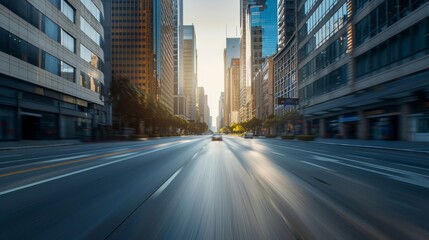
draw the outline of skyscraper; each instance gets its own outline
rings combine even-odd
[[[224,51],[224,86],[225,98],[224,115],[225,113],[224,119],[224,123],[225,125],[229,125],[231,124],[230,119],[231,121],[231,101],[232,97],[231,94],[230,71],[231,63],[232,59],[235,59],[240,57],[240,39],[238,38],[227,38],[226,41],[226,47]]]
[[[173,10],[174,32],[174,72],[174,94],[177,95],[182,94],[180,88],[181,90],[181,85],[183,81],[183,0],[173,0]]]
[[[263,63],[266,58],[271,56],[276,53],[278,40],[277,35],[277,27],[278,23],[277,18],[277,0],[260,0],[247,3],[248,5],[246,15],[246,86],[251,86],[251,99],[247,99],[247,104],[248,112],[246,116],[247,120],[255,116],[255,106],[254,99],[255,91],[253,79],[256,74],[261,68]]]
[[[112,54],[113,76],[122,76],[128,78],[141,89],[155,98],[165,105],[170,112],[173,113],[174,105],[174,51],[173,47],[174,39],[173,6],[171,0],[159,0],[155,1],[143,0],[134,0],[130,1],[118,0],[112,0]]]
[[[104,87],[105,81],[102,69],[104,58],[104,53],[102,48],[104,40],[104,31],[102,23],[104,17],[103,5],[100,0],[88,1],[52,1],[0,0],[0,14],[2,18],[0,22],[0,101],[0,140],[47,139],[89,137],[92,129],[101,124],[106,124],[106,111],[104,107]]]
[[[119,76],[128,78],[142,90],[158,99],[159,99],[159,84],[156,77],[155,51],[154,38],[155,40],[154,19],[154,5],[152,0],[135,0],[131,1],[117,0],[112,0],[112,69],[114,77]]]
[[[229,123],[239,123],[240,121],[239,115],[240,105],[240,59],[238,58],[233,58],[232,60],[231,58],[231,63],[229,69],[229,75],[228,73],[229,80],[228,82],[229,86],[228,91],[229,89]]]
[[[196,103],[197,74],[197,60],[196,37],[195,30],[193,25],[187,25],[183,27],[183,68],[184,72],[183,87],[183,95],[185,95],[187,103],[186,114],[187,119],[195,121],[197,120]]]
[[[156,74],[160,87],[160,101],[172,115],[174,112],[174,80],[175,76],[174,65],[174,36],[173,1],[171,0],[157,0],[153,2],[155,3],[154,16],[154,42],[156,62]]]

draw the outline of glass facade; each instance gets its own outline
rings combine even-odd
[[[80,48],[80,57],[88,63],[92,65],[94,67],[100,70],[101,70],[102,66],[102,63],[99,57],[83,45],[81,43]]]
[[[313,12],[307,20],[303,27],[299,30],[299,39],[302,40],[310,33],[323,18],[338,2],[338,0],[323,0],[320,4]],[[305,9],[305,4],[304,6],[300,11],[301,14],[299,15],[301,20],[306,17],[305,10],[303,13],[303,9]]]
[[[62,77],[67,80],[71,82],[75,82],[75,68],[66,63],[62,61],[61,62],[61,77]]]
[[[340,9],[333,14],[319,30],[315,32],[305,45],[299,50],[299,55],[300,59],[304,59],[311,53],[318,48],[337,32],[344,27],[347,20],[347,5],[345,2]],[[302,39],[308,35],[306,31],[305,34],[300,31],[299,35],[300,35]]]
[[[356,78],[360,80],[364,76],[370,73],[394,67],[406,61],[427,55],[429,54],[429,18],[426,18],[413,26],[392,37],[361,55],[356,58]]]
[[[301,82],[305,82],[309,77],[330,65],[336,62],[340,59],[346,54],[347,50],[347,34],[344,34],[341,36],[332,43],[318,54],[315,58],[311,59],[308,63],[301,68],[299,73],[300,73]]]
[[[347,84],[348,76],[348,69],[347,64],[331,72],[323,77],[316,80],[312,83],[301,88],[299,94],[300,98],[306,99],[310,99],[330,92],[339,89]]]
[[[61,11],[68,19],[74,23],[75,23],[75,12],[76,12],[74,8],[68,2],[64,0],[61,0]]]
[[[252,29],[255,29],[253,38],[254,38],[252,42],[255,44],[259,41],[261,43],[262,55],[261,57],[265,58],[270,56],[274,54],[277,50],[277,0],[266,0],[262,2],[261,0],[262,4],[257,4],[253,5],[249,2],[250,25]]]
[[[424,4],[428,0],[415,1],[391,0],[383,2],[355,25],[355,37],[356,47],[362,44],[371,38],[375,36],[384,30],[388,27],[402,19],[403,17],[407,16]]]
[[[81,72],[80,77],[80,85],[83,87],[95,92],[100,93],[101,93],[101,91],[102,85],[100,81],[94,78],[93,78],[88,74],[84,72]]]
[[[100,23],[101,20],[101,12],[98,8],[92,1],[93,0],[81,0],[81,2],[86,8]]]
[[[61,64],[62,61],[55,57],[51,55],[20,38],[0,27],[0,51],[1,51],[33,65],[43,69],[51,73],[64,78],[70,81],[74,82],[74,77],[75,68],[69,65],[64,63],[64,70],[68,74],[62,73]]]
[[[61,44],[66,48],[72,52],[75,53],[75,38],[74,38],[69,34],[62,29],[61,30]]]
[[[99,33],[81,16],[80,19],[80,27],[83,32],[98,45],[101,46],[101,37]]]

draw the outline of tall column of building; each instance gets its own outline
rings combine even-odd
[[[174,44],[174,33],[173,10],[173,4],[172,0],[156,0],[155,18],[156,26],[155,30],[157,37],[155,41],[156,51],[155,55],[157,68],[156,74],[160,85],[160,101],[172,115],[174,112]]]
[[[259,91],[260,89],[255,88],[254,78],[257,72],[262,68],[262,64],[266,58],[276,54],[278,41],[277,34],[277,27],[278,23],[277,16],[277,0],[263,0],[261,1],[255,1],[248,4],[247,13],[246,28],[246,84],[251,86],[251,99],[247,99],[248,105],[251,109],[248,118],[254,117],[256,112],[256,107],[255,103],[256,91]]]
[[[149,94],[152,94],[156,99],[158,96],[158,83],[154,72],[155,70],[154,44],[153,1],[149,0],[124,1],[120,0],[112,0],[112,69],[114,77],[120,76],[128,78],[139,88]]]
[[[240,38],[226,38],[226,47],[224,51],[224,91],[225,95],[224,108],[224,125],[228,126],[232,123],[231,118],[231,103],[232,99],[231,90],[231,83],[230,70],[232,63],[231,63],[233,59],[240,58]]]
[[[197,121],[196,110],[196,99],[197,77],[197,58],[196,41],[195,30],[193,25],[187,25],[183,27],[183,68],[184,72],[183,87],[183,95],[185,95],[187,104],[186,113],[186,118],[189,120]]]

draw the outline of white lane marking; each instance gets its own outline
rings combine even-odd
[[[105,158],[106,159],[113,159],[129,156],[137,153],[125,153],[127,154],[122,154],[115,156],[113,156]]]
[[[271,153],[282,156],[286,156],[283,154],[275,152],[271,152]]]
[[[21,155],[9,155],[7,156],[0,156],[0,158],[5,158],[12,157],[23,156]]]
[[[195,153],[195,154],[192,158],[191,160],[195,159],[197,157],[198,153],[199,152]]]
[[[116,152],[117,151],[129,150],[131,148],[120,148],[118,149],[112,150]]]
[[[329,171],[335,171],[333,170],[319,165],[304,161],[300,161],[309,165],[310,165],[323,169]]]
[[[159,189],[151,196],[151,199],[157,198],[168,186],[176,177],[179,174],[182,169],[181,167],[180,169],[175,172]]]
[[[51,163],[65,161],[79,158],[83,158],[91,155],[89,154],[85,154],[87,155],[82,155],[65,158],[62,158],[50,160],[39,162],[37,163]]]
[[[364,157],[360,156],[350,155],[346,155],[346,156],[360,159],[369,160],[375,160],[372,158]]]
[[[396,169],[388,167],[378,165],[345,158],[311,151],[294,148],[284,146],[276,145],[272,145],[279,147],[299,151],[313,154],[317,154],[328,157],[330,158],[324,158],[331,161],[337,159],[351,162],[355,163],[369,167],[401,174],[402,176],[393,175],[388,173],[382,172],[375,170],[357,166],[355,165],[345,163],[338,161],[333,163],[335,163],[371,172],[383,175],[395,180],[419,186],[426,188],[429,188],[429,181],[427,175],[420,174],[403,170]],[[328,159],[333,158],[335,159]]]
[[[315,155],[312,155],[312,159],[313,158],[316,160],[320,161],[333,162],[338,162],[338,160],[324,157]]]
[[[39,185],[45,183],[64,178],[70,176],[85,172],[99,168],[110,165],[122,162],[141,156],[168,149],[182,144],[184,143],[180,143],[168,147],[160,148],[128,157],[121,159],[120,159],[106,163],[83,169],[69,173],[54,177],[36,182],[25,185],[11,189],[0,192],[0,196],[10,193],[12,193],[20,190]]]

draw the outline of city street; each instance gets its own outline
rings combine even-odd
[[[278,139],[246,139],[225,135],[222,141],[211,141],[211,136],[206,136],[178,137],[147,141],[96,143],[56,147],[0,151],[0,239],[423,239],[429,239],[429,154],[330,145],[311,142],[289,141]]]

